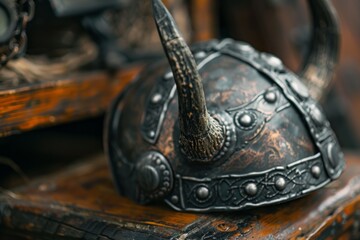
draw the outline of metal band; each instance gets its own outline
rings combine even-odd
[[[237,210],[249,207],[260,206],[281,202],[296,198],[306,193],[320,188],[331,181],[325,172],[320,170],[324,168],[320,153],[311,157],[299,160],[287,166],[274,168],[267,171],[241,175],[227,175],[214,178],[208,178],[200,179],[191,177],[176,175],[176,185],[172,195],[165,200],[169,205],[178,210],[195,211]]]

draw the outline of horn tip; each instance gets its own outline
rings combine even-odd
[[[160,0],[152,0],[153,11],[155,19],[158,20],[162,19],[167,13],[166,9],[162,1]]]

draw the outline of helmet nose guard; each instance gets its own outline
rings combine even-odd
[[[337,22],[330,2],[325,0],[309,0],[313,16],[314,30],[311,52],[304,64],[304,71],[300,77],[289,71],[278,58],[269,54],[258,52],[248,44],[228,39],[203,43],[194,46],[191,51],[183,39],[172,17],[160,0],[153,0],[154,18],[168,61],[148,68],[115,102],[108,117],[106,140],[106,147],[115,181],[119,192],[142,204],[157,200],[163,200],[173,208],[182,211],[230,211],[278,203],[297,198],[322,187],[339,177],[345,166],[343,156],[336,138],[321,108],[314,98],[319,99],[331,80],[332,72],[337,60],[339,39]]]

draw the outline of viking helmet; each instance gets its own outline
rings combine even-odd
[[[333,8],[327,0],[309,0],[314,24],[313,40],[310,53],[304,65],[304,72],[299,76],[288,70],[278,58],[270,54],[258,52],[247,43],[227,39],[220,41],[216,40],[197,44],[190,49],[182,37],[172,17],[160,0],[153,0],[154,17],[167,60],[154,64],[146,69],[115,101],[108,116],[106,139],[106,147],[116,185],[120,193],[142,204],[154,201],[164,201],[174,209],[184,211],[229,211],[278,203],[294,199],[320,188],[339,177],[344,167],[344,159],[337,140],[320,106],[317,101],[330,82],[338,54],[339,34]]]

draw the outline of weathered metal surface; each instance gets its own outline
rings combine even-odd
[[[110,178],[106,161],[104,156],[100,156],[81,165],[73,166],[64,171],[52,176],[45,177],[19,189],[3,192],[0,196],[0,211],[1,231],[34,239],[139,239],[143,238],[152,239],[288,239],[339,239],[343,236],[347,239],[355,239],[359,238],[360,174],[359,156],[347,154],[346,159],[349,167],[338,181],[304,198],[293,201],[289,203],[276,205],[270,208],[262,208],[250,211],[224,214],[198,214],[175,212],[163,205],[151,206],[144,206],[138,205],[117,194]]]
[[[281,60],[270,54],[258,52],[248,44],[227,39],[199,44],[191,51],[181,36],[171,16],[159,0],[154,0],[154,14],[161,41],[169,61],[170,71],[167,64],[160,63],[147,69],[114,103],[107,126],[106,145],[117,187],[121,193],[141,203],[145,203],[155,199],[163,199],[176,210],[199,211],[235,210],[272,204],[297,198],[322,187],[340,176],[344,166],[343,157],[335,136],[320,106],[310,97],[310,93],[300,78],[286,69]],[[323,36],[327,33],[328,27],[337,27],[333,20],[330,5],[326,2],[312,5],[314,17],[318,21],[325,21]],[[327,52],[329,44],[334,43],[330,38],[329,42],[313,43],[314,55],[320,49],[324,48],[329,61],[336,61],[337,50]],[[314,66],[317,71],[322,72],[323,60],[313,57],[307,63]],[[162,166],[160,161],[151,157],[155,152],[167,163]],[[144,155],[149,161],[144,165]],[[149,181],[151,187],[143,183]],[[165,169],[170,165],[171,171]],[[324,79],[327,83],[331,79]]]
[[[221,10],[222,22],[225,26],[223,31],[226,36],[251,42],[255,47],[278,55],[291,70],[298,70],[308,49],[308,45],[311,35],[311,24],[309,16],[309,12],[305,1],[294,1],[290,0],[278,1],[266,1],[258,0],[246,1],[224,0],[220,6],[222,6]],[[360,145],[360,127],[358,119],[360,119],[359,91],[360,91],[358,63],[360,62],[359,32],[360,26],[360,17],[356,10],[360,8],[360,2],[354,0],[350,0],[345,3],[340,0],[331,0],[338,13],[341,35],[339,63],[335,75],[334,84],[330,87],[331,91],[322,103],[342,146],[357,149]],[[233,26],[231,22],[238,22]],[[273,36],[270,38],[265,36]]]

